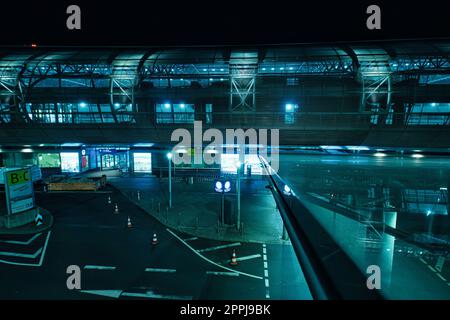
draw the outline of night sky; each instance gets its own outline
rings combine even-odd
[[[57,1],[34,1],[26,4],[21,1],[9,1],[2,2],[0,44],[19,46],[35,42],[41,45],[172,45],[191,45],[264,44],[347,41],[450,37],[450,22],[447,11],[443,5],[445,1],[429,0],[418,3],[411,1],[306,1],[302,0],[288,1],[211,1],[158,1],[154,0],[98,1],[61,0]],[[82,31],[70,31],[66,29],[66,7],[71,4],[80,5],[82,12]],[[366,8],[371,4],[378,4],[382,10],[382,30],[370,31],[366,29]]]

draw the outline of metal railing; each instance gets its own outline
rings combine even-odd
[[[203,127],[228,128],[232,127],[251,128],[278,128],[302,130],[327,129],[345,129],[392,128],[417,126],[418,127],[430,126],[439,127],[450,125],[450,113],[413,113],[359,112],[300,112],[293,114],[289,114],[282,112],[255,112],[239,113],[231,112],[197,113],[177,112],[179,113],[131,112],[102,113],[96,112],[62,112],[56,113],[52,110],[40,110],[35,112],[27,113],[16,111],[0,111],[0,125],[9,123],[18,124],[78,125],[94,124],[98,125],[129,124],[139,127],[167,127],[192,126],[194,119],[203,122]]]

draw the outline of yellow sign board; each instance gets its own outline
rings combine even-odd
[[[8,185],[13,185],[25,183],[30,181],[31,177],[29,175],[29,171],[28,169],[25,169],[21,170],[16,170],[8,172],[6,172],[7,179],[8,183]]]

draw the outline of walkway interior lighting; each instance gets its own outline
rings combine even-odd
[[[84,102],[82,102],[78,104],[80,105],[78,106],[82,107],[86,107],[88,105]]]
[[[164,104],[165,108],[170,108],[170,104],[168,103],[166,103]]]
[[[172,153],[168,152],[170,153],[167,153],[167,157],[169,160],[172,159]]]
[[[413,154],[412,157],[415,158],[422,158],[425,157],[421,154]]]
[[[378,152],[373,155],[376,157],[386,157],[387,155],[386,154],[381,152]]]
[[[286,104],[285,109],[286,107],[286,111],[292,111],[293,109],[293,105],[291,104]]]

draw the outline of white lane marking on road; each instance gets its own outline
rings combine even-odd
[[[85,265],[84,268],[86,270],[114,270],[117,268],[114,266],[105,266],[89,265]]]
[[[42,233],[39,233],[33,236],[33,237],[26,241],[22,241],[4,240],[0,240],[0,242],[4,243],[13,244],[24,245],[28,245],[32,243],[35,239],[39,237]]]
[[[38,264],[30,263],[22,263],[4,260],[0,260],[0,263],[23,266],[38,267],[42,266],[43,261],[44,259],[47,247],[51,233],[51,231],[50,230],[47,234],[47,236],[43,249],[41,247],[42,251],[42,252],[39,263]]]
[[[185,242],[189,241],[193,241],[198,239],[198,237],[192,237],[190,238],[184,239],[184,241],[187,241]]]
[[[243,272],[235,270],[232,269],[221,265],[207,258],[200,253],[192,247],[172,231],[170,229],[166,228],[167,231],[180,241],[192,251],[201,258],[206,261],[218,267],[229,271],[238,273],[245,276],[253,278],[262,280],[263,278],[262,277]]]
[[[153,272],[170,273],[175,273],[176,271],[176,269],[170,269],[154,268],[147,268],[146,267],[145,272]]]
[[[210,271],[206,271],[206,274],[210,275],[214,275],[229,276],[239,276],[239,273],[233,272],[220,272]]]
[[[447,282],[446,278],[443,277],[440,273],[436,273],[437,276],[442,280],[446,282]]]
[[[98,295],[115,298],[119,298],[122,292],[122,290],[79,290],[79,292],[81,292],[91,294]]]
[[[192,296],[184,296],[166,295],[156,294],[152,291],[148,291],[145,293],[139,293],[123,292],[120,296],[125,296],[141,298],[160,299],[182,300],[192,300]]]
[[[263,249],[263,257],[264,263],[263,261],[264,269],[264,278],[266,290],[266,296],[265,294],[266,299],[270,299],[269,282],[268,266],[267,257],[266,244],[264,244],[262,245]]]
[[[419,258],[419,260],[425,264],[427,264],[427,263],[423,258]]]
[[[238,261],[242,261],[258,258],[262,257],[261,256],[261,254],[255,254],[253,255],[245,256],[237,258],[235,259]]]
[[[432,266],[428,265],[427,265],[429,269],[433,271],[433,272],[437,272],[437,270],[435,270]]]
[[[26,254],[14,252],[0,252],[0,255],[6,256],[17,257],[32,259],[34,259],[41,253],[43,248],[41,246],[35,253],[31,254]]]
[[[50,230],[47,235],[47,236],[44,246],[42,254],[40,259],[39,266],[42,266],[44,259],[44,258],[48,244],[51,232]]]
[[[222,249],[232,247],[240,246],[242,244],[238,242],[237,243],[233,243],[225,245],[216,246],[208,248],[196,250],[199,252],[208,252]]]

